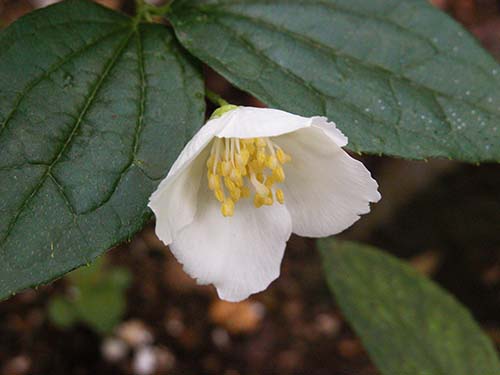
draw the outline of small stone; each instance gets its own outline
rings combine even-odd
[[[319,333],[332,337],[338,334],[341,328],[342,324],[339,318],[334,315],[323,313],[316,316],[316,327]]]
[[[104,358],[108,361],[114,363],[118,362],[127,356],[128,349],[127,345],[123,340],[113,337],[109,337],[104,340],[101,346],[101,351]]]
[[[234,334],[241,333],[248,333],[253,332],[258,328],[265,313],[265,308],[261,303],[248,301],[248,300],[236,303],[233,303],[221,300],[215,300],[210,307],[209,315],[212,322],[225,328],[229,332]]]
[[[500,282],[500,264],[496,264],[486,269],[481,275],[481,279],[484,284],[490,287]]]
[[[10,360],[3,366],[2,371],[3,374],[12,375],[22,375],[27,374],[31,366],[31,361],[26,355],[20,355],[15,357]]]
[[[428,250],[417,255],[410,259],[410,264],[420,273],[428,276],[432,276],[438,269],[441,263],[442,257],[441,253],[435,250]]]
[[[180,336],[184,330],[184,324],[179,320],[174,318],[172,319],[167,319],[165,323],[165,328],[166,330],[171,336],[176,337]]]
[[[162,347],[155,347],[154,350],[157,366],[157,371],[169,371],[173,369],[175,365],[176,360],[174,355],[173,354],[168,348]]]
[[[144,346],[139,348],[135,354],[133,361],[132,367],[133,367],[134,374],[139,375],[149,375],[153,374],[156,370],[157,366],[157,360],[155,354],[154,348],[148,346]]]
[[[338,347],[337,347],[339,352],[342,357],[351,359],[358,356],[359,355],[363,352],[363,348],[359,340],[355,339],[347,339],[347,338],[342,340],[338,343]]]
[[[230,338],[228,333],[225,329],[221,328],[215,328],[212,332],[211,334],[212,340],[217,347],[222,348],[228,347],[230,343]]]
[[[117,337],[123,340],[127,344],[132,347],[137,347],[142,346],[153,343],[153,337],[151,333],[144,323],[140,321],[136,320],[131,320],[121,324],[117,329]]]

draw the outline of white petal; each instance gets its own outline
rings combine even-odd
[[[221,137],[251,138],[258,137],[276,136],[292,132],[306,127],[315,126],[321,127],[334,137],[344,137],[347,143],[347,139],[343,134],[333,126],[333,131],[324,117],[320,117],[306,118],[279,110],[274,109],[251,107],[239,107],[226,113],[222,116],[218,118],[210,120],[202,127],[188,143],[182,151],[172,166],[167,176],[160,184],[157,190],[153,193],[152,198],[164,188],[201,153],[201,151],[208,147],[214,136]]]
[[[322,237],[338,233],[347,228],[359,219],[359,215],[370,212],[369,202],[377,202],[380,198],[377,182],[371,177],[370,173],[362,163],[351,157],[345,152],[331,136],[325,134],[323,128],[313,127],[275,138],[275,142],[293,157],[291,163],[285,165],[286,179],[283,188],[285,195],[285,204],[292,218],[293,232],[302,236],[315,237]]]
[[[168,184],[170,180],[174,178],[178,173],[184,169],[205,149],[209,146],[215,135],[222,130],[226,123],[226,122],[219,119],[209,121],[203,126],[200,129],[186,145],[172,166],[166,178],[161,183],[157,190],[160,190],[163,186]]]
[[[223,127],[217,134],[218,137],[224,137],[247,138],[276,136],[292,132],[312,125],[312,118],[306,118],[283,111],[274,109],[250,107],[240,107],[227,113],[220,117],[226,122]]]
[[[220,212],[220,205],[207,188],[200,190],[198,211],[193,222],[176,235],[170,248],[176,257],[184,266],[186,272],[203,284],[213,283],[217,290],[220,298],[230,301],[240,301],[252,294],[263,290],[279,276],[280,266],[286,243],[291,233],[291,218],[285,207],[281,205],[276,205],[255,209],[250,199],[242,199],[237,203],[233,217],[224,218]]]
[[[200,129],[184,148],[172,166],[166,178],[162,180],[155,192],[151,195],[148,206],[152,209],[156,217],[156,234],[167,245],[171,243],[176,232],[191,222],[196,214],[198,192],[201,180],[204,175],[204,167],[210,151],[210,147],[215,134],[221,130],[226,124],[225,120],[216,119],[208,122]]]
[[[318,128],[322,129],[324,133],[340,147],[346,146],[348,142],[348,138],[336,127],[335,123],[331,122],[330,123],[326,117],[317,116],[312,118],[312,126]]]
[[[207,158],[209,154],[209,150],[207,147],[200,155],[185,168],[182,169],[172,177],[167,177],[160,186],[150,198],[149,206],[155,214],[156,218],[155,230],[158,237],[162,242],[168,245],[173,241],[176,233],[184,227],[192,222],[195,216],[198,204],[197,200],[200,184],[203,177]],[[164,183],[168,179],[168,183]]]

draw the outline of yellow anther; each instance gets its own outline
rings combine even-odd
[[[277,167],[277,168],[273,170],[273,174],[272,175],[276,182],[280,183],[284,181],[285,180],[285,176],[284,171],[282,167]]]
[[[272,155],[267,158],[266,165],[267,167],[273,170],[278,167],[278,160],[276,156],[275,156]]]
[[[260,208],[264,204],[263,201],[262,197],[258,196],[260,195],[255,195],[254,198],[254,205],[256,208]]]
[[[241,139],[240,142],[244,145],[250,145],[254,143],[255,141],[255,139],[253,138],[243,138],[245,139]]]
[[[276,155],[278,159],[281,164],[284,164],[290,161],[291,161],[291,157],[287,154],[280,148],[278,148],[276,152]]]
[[[235,183],[228,177],[224,177],[224,183],[227,189],[230,190],[235,189],[237,187]]]
[[[250,189],[248,187],[244,186],[241,189],[241,198],[246,198],[250,197],[251,193],[250,194]]]
[[[262,150],[258,150],[256,155],[256,159],[258,163],[260,166],[264,166],[264,165],[266,161],[266,155],[264,151]]]
[[[219,189],[215,190],[214,194],[216,198],[219,202],[223,202],[225,197],[224,198],[224,193],[222,189]]]
[[[230,198],[226,199],[225,199],[221,206],[221,212],[224,217],[233,216],[234,212],[234,203],[232,199]]]
[[[209,172],[208,177],[208,185],[210,190],[215,190],[220,189],[220,181],[219,176],[212,174],[214,173]]]
[[[235,189],[230,190],[230,194],[232,199],[236,202],[241,198],[241,190],[239,188],[235,188]]]
[[[227,176],[230,174],[232,167],[231,163],[228,161],[223,161],[221,164],[221,171],[222,176]]]
[[[239,167],[245,167],[248,163],[250,156],[250,152],[246,149],[242,149],[239,154],[236,155],[236,161]]]
[[[260,148],[265,148],[267,144],[266,145],[266,141],[262,138],[257,138],[255,142],[256,146]]]
[[[276,199],[280,204],[284,204],[284,194],[282,190],[280,189],[276,189],[275,194]]]
[[[256,151],[256,148],[254,144],[248,144],[246,147],[246,151],[247,149],[250,155],[254,155]]]
[[[239,178],[234,181],[237,187],[241,188],[244,184],[244,180],[243,177],[240,176]]]
[[[230,175],[229,175],[232,180],[236,182],[236,181],[241,179],[242,175],[240,170],[235,168],[233,168],[230,173]]]
[[[263,165],[261,164],[256,160],[252,160],[249,164],[252,170],[256,172],[257,173],[262,171],[263,169]]]
[[[264,185],[268,188],[271,189],[273,185],[275,182],[273,177],[272,176],[268,176],[265,181]]]
[[[271,197],[273,196],[267,196],[269,197],[262,198],[262,201],[264,205],[266,205],[271,206],[274,202],[273,198]]]
[[[223,216],[233,216],[236,203],[243,198],[249,198],[254,191],[253,203],[255,207],[271,206],[275,201],[284,204],[284,192],[275,185],[285,181],[285,175],[282,165],[292,158],[267,138],[238,139],[232,138],[223,138],[215,142],[210,155],[206,162],[208,187],[213,191],[215,197],[221,204],[221,212]]]
[[[236,154],[235,157],[236,166],[239,168],[243,168],[246,166],[246,162],[245,164],[242,156],[241,155],[241,154]]]

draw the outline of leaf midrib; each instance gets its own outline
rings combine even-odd
[[[114,66],[116,62],[123,52],[136,31],[134,28],[129,33],[118,46],[106,63],[102,73],[98,77],[93,89],[88,97],[65,142],[49,165],[48,166],[46,171],[29,195],[22,203],[14,217],[9,224],[8,228],[4,237],[1,242],[5,242],[15,226],[17,221],[27,205],[40,189],[48,177],[53,175],[51,174],[52,169],[58,162],[73,139],[81,124],[85,116],[93,102],[102,85]]]
[[[141,33],[141,29],[138,25],[136,33],[137,42],[136,43],[138,59],[138,74],[140,82],[139,87],[138,115],[133,137],[132,152],[129,160],[126,166],[122,170],[114,182],[110,191],[99,203],[97,206],[81,212],[78,214],[84,215],[95,210],[100,207],[101,207],[109,201],[115,192],[123,177],[134,164],[135,159],[137,155],[137,151],[139,146],[139,139],[144,124],[144,120],[146,96],[146,75],[144,65],[144,57]],[[139,166],[137,166],[146,177],[152,180]]]
[[[28,94],[41,82],[51,74],[56,71],[62,66],[73,58],[95,46],[104,40],[112,36],[113,35],[123,31],[131,26],[122,26],[96,38],[79,49],[74,51],[58,61],[37,77],[28,82],[23,90],[19,93],[17,98],[13,105],[13,107],[0,126],[0,137],[18,109],[21,103]]]

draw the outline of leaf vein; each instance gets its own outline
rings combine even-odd
[[[4,242],[9,236],[21,214],[30,201],[37,193],[43,185],[46,180],[51,174],[52,169],[57,163],[66,150],[69,145],[72,141],[85,116],[92,104],[98,92],[106,78],[109,74],[118,58],[124,50],[129,41],[134,33],[130,33],[119,45],[117,49],[113,53],[108,61],[104,64],[104,68],[93,88],[90,94],[87,98],[81,111],[75,122],[67,139],[54,158],[51,162],[44,174],[28,196],[22,203],[16,214],[9,224],[8,228],[1,242]]]
[[[455,99],[449,94],[445,92],[430,88],[421,83],[411,80],[405,76],[392,71],[382,66],[374,64],[368,64],[362,60],[354,56],[338,51],[332,47],[312,38],[299,34],[286,28],[255,17],[254,17],[234,12],[227,11],[219,13],[247,20],[268,29],[279,33],[285,36],[293,38],[314,49],[320,48],[331,54],[335,57],[343,57],[354,61],[361,66],[371,69],[377,68],[383,75],[395,77],[399,80],[423,90],[438,94],[446,98]],[[471,102],[462,97],[463,102],[476,107],[487,113],[494,115],[497,115],[497,113],[483,106],[479,103]],[[481,67],[474,65],[474,66],[486,74],[488,73]],[[411,65],[412,69],[418,67],[418,65]],[[220,21],[216,20],[215,23],[222,25]],[[439,54],[447,56],[447,54],[440,52]],[[465,62],[468,64],[473,65],[471,62]],[[277,65],[283,68],[285,68],[278,64]],[[256,49],[252,44],[252,48]],[[421,64],[425,62],[422,60]]]
[[[92,40],[90,43],[86,44],[81,48],[72,52],[60,60],[50,67],[40,75],[28,83],[23,90],[19,93],[12,109],[8,114],[3,122],[0,126],[0,137],[4,130],[15,114],[21,103],[28,94],[32,90],[41,82],[46,78],[48,78],[52,73],[56,71],[73,58],[95,46],[107,38],[119,32],[123,31],[126,27],[121,27]]]

